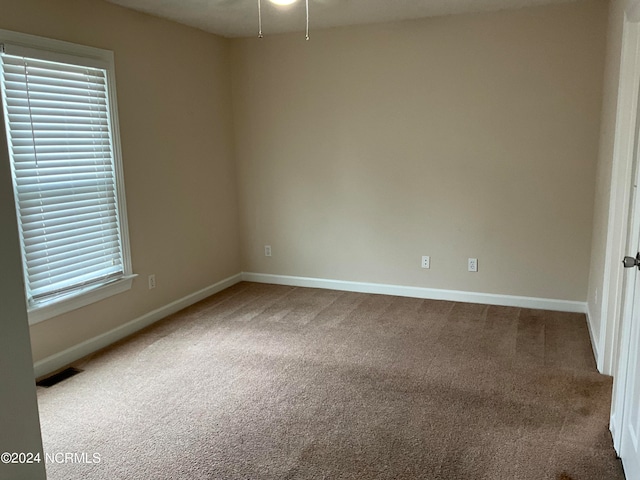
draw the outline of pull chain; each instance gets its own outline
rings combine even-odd
[[[261,1],[262,0],[258,0],[258,28],[259,26],[258,38],[263,38],[262,27]],[[306,12],[306,31],[305,38],[307,41],[310,39],[309,32],[309,0],[305,0]]]
[[[309,0],[306,0],[306,39],[307,41],[310,39],[309,34]]]

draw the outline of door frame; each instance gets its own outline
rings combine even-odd
[[[627,283],[620,260],[627,254],[630,230],[632,207],[631,185],[633,181],[636,140],[636,134],[640,120],[639,102],[640,72],[640,0],[632,0],[627,2],[624,14],[621,57],[612,170],[607,237],[602,295],[600,334],[598,340],[598,369],[603,373],[615,375],[613,397],[611,409],[610,426],[616,450],[620,452],[625,395],[625,383],[627,372],[627,359],[620,356],[629,354],[621,339],[628,338],[630,331],[629,316],[632,300],[624,300]]]
[[[637,113],[640,74],[640,0],[631,0],[626,7],[624,19],[614,143],[606,245],[600,317],[601,323],[596,349],[598,353],[598,371],[610,375],[615,373],[619,351],[619,333],[622,310],[623,278],[623,268],[620,261],[626,254],[630,205],[630,191],[629,186],[632,178],[635,137],[638,122]]]

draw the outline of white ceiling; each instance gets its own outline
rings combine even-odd
[[[490,11],[564,2],[572,0],[309,0],[311,33],[315,29],[329,27],[403,20],[451,14]],[[227,37],[242,37],[258,35],[258,0],[106,0],[112,3],[150,14],[168,19]],[[305,27],[305,0],[299,0],[289,7],[275,6],[268,0],[262,0],[263,31],[265,35],[284,32],[303,31]]]

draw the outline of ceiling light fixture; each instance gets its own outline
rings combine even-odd
[[[262,25],[262,21],[261,0],[258,0],[258,28],[259,26],[258,38],[263,38]],[[305,39],[309,41],[309,0],[305,0],[306,12],[306,32]],[[291,5],[299,0],[268,0],[272,3],[279,6],[286,6]]]

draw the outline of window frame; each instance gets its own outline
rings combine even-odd
[[[36,52],[38,57],[47,60],[64,62],[65,57],[79,59],[88,66],[98,65],[106,70],[106,76],[110,114],[112,147],[120,232],[123,269],[123,276],[102,283],[73,291],[66,295],[34,304],[27,302],[29,322],[32,325],[129,290],[136,275],[133,273],[131,260],[122,155],[120,140],[114,55],[112,51],[16,32],[0,29],[0,44],[4,43]],[[5,111],[0,101],[0,111],[2,118],[0,125],[2,135],[6,136]],[[24,250],[24,241],[21,237],[21,250]]]

